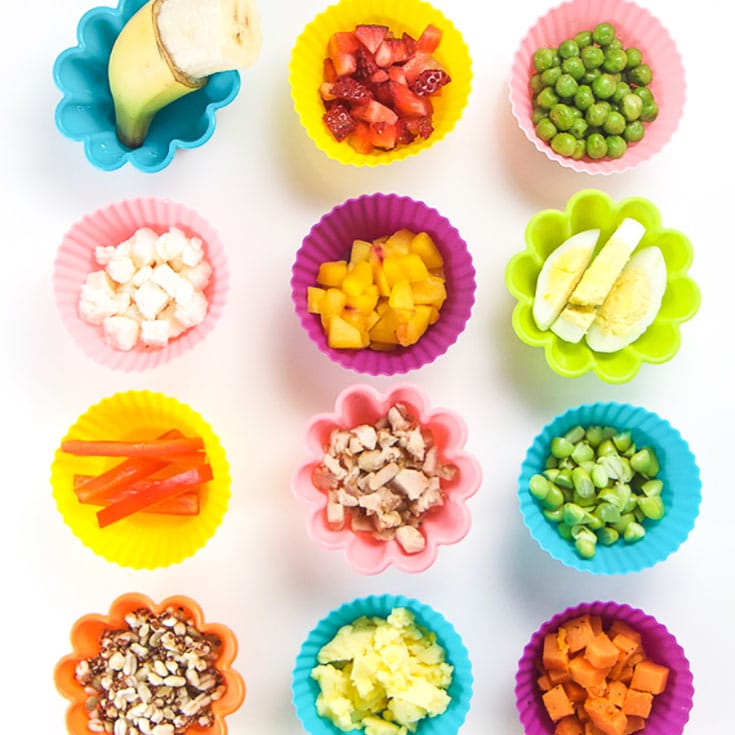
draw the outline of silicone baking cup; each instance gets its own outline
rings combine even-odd
[[[410,371],[432,362],[447,351],[464,329],[474,303],[476,283],[474,266],[465,241],[447,219],[422,202],[392,194],[375,193],[350,199],[335,207],[313,226],[297,253],[292,270],[291,287],[293,303],[300,322],[315,345],[333,361],[348,369],[372,375],[391,375]],[[367,349],[351,350],[330,348],[318,315],[309,313],[307,309],[307,288],[315,285],[320,263],[348,258],[354,239],[372,240],[395,232],[403,228],[416,232],[425,231],[431,236],[443,256],[447,296],[438,320],[414,345],[384,352]]]
[[[669,422],[644,408],[622,403],[611,402],[583,404],[556,417],[535,437],[521,466],[518,491],[521,515],[532,537],[551,557],[570,567],[593,574],[618,575],[639,571],[657,564],[672,555],[688,537],[698,516],[701,499],[701,482],[699,468],[687,443]],[[630,430],[637,447],[653,446],[660,465],[658,477],[665,485],[661,496],[665,506],[665,515],[660,521],[643,523],[647,534],[640,540],[630,544],[622,540],[610,546],[598,545],[593,559],[583,559],[576,553],[573,543],[560,537],[556,525],[543,517],[541,504],[529,492],[529,480],[535,474],[543,472],[553,437],[563,435],[577,424],[586,427],[596,425],[613,427],[620,430]]]
[[[658,19],[647,10],[627,0],[573,0],[559,5],[537,20],[527,33],[514,57],[510,81],[510,95],[511,109],[521,129],[530,142],[549,159],[576,171],[591,174],[610,174],[628,170],[656,154],[669,142],[678,126],[683,111],[686,94],[685,72],[680,55],[671,36]],[[572,37],[580,31],[591,30],[600,22],[612,22],[625,48],[636,47],[642,52],[643,61],[651,67],[654,79],[649,86],[659,107],[658,117],[646,126],[643,140],[629,146],[622,158],[609,160],[573,159],[561,156],[554,152],[549,145],[537,137],[532,120],[532,97],[528,82],[533,73],[533,55],[537,49],[546,47],[555,48],[563,41]]]
[[[663,624],[641,610],[620,603],[595,601],[567,608],[546,622],[533,634],[520,659],[516,676],[515,694],[517,710],[526,735],[554,735],[554,725],[546,713],[536,681],[538,676],[537,663],[541,659],[544,637],[547,633],[555,631],[562,623],[584,614],[601,615],[605,627],[615,620],[623,622],[640,633],[642,644],[649,658],[655,662],[670,668],[666,690],[654,698],[650,716],[646,719],[645,735],[681,735],[693,705],[693,678],[688,661],[682,648]]]
[[[518,301],[512,313],[512,326],[519,339],[530,346],[543,347],[547,362],[554,371],[565,377],[577,377],[591,371],[604,381],[616,384],[624,383],[635,377],[643,363],[660,364],[672,359],[679,350],[681,340],[680,324],[692,318],[697,313],[700,303],[700,290],[688,274],[693,258],[693,248],[688,238],[678,231],[664,227],[659,211],[651,201],[641,197],[630,197],[616,203],[605,193],[597,190],[584,190],[572,195],[563,211],[551,209],[540,211],[530,219],[525,232],[526,249],[512,257],[506,268],[505,279],[508,290]],[[574,344],[562,340],[551,331],[539,331],[532,314],[537,280],[545,259],[572,234],[597,227],[601,230],[600,243],[604,243],[626,217],[635,219],[645,226],[646,232],[636,251],[651,245],[657,245],[663,253],[667,271],[666,288],[660,309],[653,323],[637,340],[623,349],[612,353],[597,353],[590,349],[584,340]]]
[[[344,604],[331,612],[317,624],[304,641],[297,657],[292,677],[292,699],[298,718],[309,735],[338,735],[342,732],[327,719],[319,716],[316,709],[316,701],[319,691],[319,685],[309,674],[316,664],[318,651],[335,636],[339,629],[363,616],[387,617],[394,608],[405,607],[415,615],[416,623],[430,632],[435,633],[437,642],[445,651],[445,660],[454,667],[452,682],[447,692],[451,699],[448,709],[440,716],[421,720],[416,731],[417,735],[456,735],[463,723],[469,710],[472,696],[473,676],[467,649],[453,626],[439,613],[427,605],[416,600],[399,595],[370,595]]]
[[[328,157],[345,164],[360,166],[374,166],[404,159],[429,148],[448,134],[456,125],[468,100],[472,79],[471,60],[467,46],[460,33],[449,19],[429,4],[420,0],[343,0],[330,6],[311,21],[298,38],[293,49],[289,69],[289,83],[296,112],[307,134]],[[325,109],[318,90],[323,81],[323,69],[329,40],[334,33],[352,31],[360,24],[377,24],[387,26],[397,38],[406,33],[417,39],[428,24],[432,24],[442,30],[441,44],[433,55],[451,77],[451,82],[442,88],[441,95],[431,98],[434,111],[432,120],[434,129],[430,137],[387,151],[376,150],[366,155],[353,150],[347,141],[336,142],[322,119]]]
[[[63,439],[102,440],[148,440],[174,428],[186,435],[202,437],[214,479],[200,488],[200,513],[194,516],[183,516],[137,513],[101,529],[96,518],[97,507],[79,503],[73,490],[75,474],[97,474],[120,462],[121,458],[79,457],[57,450],[51,468],[51,482],[54,500],[65,522],[82,543],[102,557],[123,567],[152,569],[169,566],[191,556],[213,536],[227,509],[230,496],[230,479],[229,466],[222,446],[209,424],[194,410],[172,398],[148,391],[130,391],[114,394],[92,406],[72,425]]]
[[[465,423],[456,413],[443,409],[432,409],[426,394],[415,386],[401,383],[384,394],[367,385],[350,386],[338,395],[333,413],[317,414],[309,420],[305,431],[306,447],[309,459],[298,468],[292,479],[292,489],[296,497],[309,508],[308,529],[310,537],[323,548],[343,550],[346,558],[353,569],[364,574],[377,574],[392,565],[404,572],[418,573],[425,570],[436,560],[439,546],[458,543],[469,531],[472,519],[465,502],[479,490],[482,474],[479,462],[464,451],[467,431]],[[439,454],[440,461],[456,465],[459,471],[453,480],[441,482],[445,493],[445,504],[424,515],[420,529],[426,539],[426,549],[416,554],[406,554],[395,540],[386,541],[374,539],[371,535],[350,530],[349,524],[341,531],[330,530],[326,520],[327,495],[312,483],[312,473],[321,462],[332,431],[336,429],[348,429],[365,423],[372,424],[385,415],[394,403],[403,403],[418,422],[432,432]]]
[[[139,198],[115,203],[85,216],[74,224],[64,237],[58,251],[54,267],[54,287],[56,302],[64,324],[82,350],[96,361],[110,368],[123,371],[138,371],[155,368],[190,350],[210,333],[224,309],[229,289],[229,274],[224,249],[217,234],[210,224],[194,211],[178,203],[156,198]],[[198,236],[202,241],[206,258],[212,267],[210,282],[204,292],[208,301],[208,312],[204,321],[172,340],[164,348],[152,348],[139,344],[130,351],[121,351],[105,343],[101,326],[90,325],[80,317],[78,305],[81,288],[88,274],[101,269],[95,259],[95,246],[117,245],[126,240],[142,227],[149,227],[161,234],[173,227],[179,228],[189,237]]]
[[[127,593],[113,601],[107,615],[93,614],[84,615],[75,622],[71,630],[72,652],[61,659],[54,669],[54,679],[58,692],[70,702],[66,715],[66,724],[69,735],[88,735],[88,716],[85,703],[89,696],[75,678],[75,669],[80,661],[96,656],[99,652],[99,640],[102,633],[107,630],[126,629],[125,616],[141,608],[149,610],[158,615],[170,607],[181,608],[193,619],[195,627],[205,634],[215,636],[221,643],[215,665],[223,675],[226,690],[223,696],[211,705],[215,720],[211,728],[193,727],[186,730],[192,735],[226,735],[228,729],[224,718],[237,710],[243,703],[246,691],[244,680],[239,673],[232,668],[238,649],[237,639],[231,630],[222,624],[206,622],[200,606],[188,597],[176,595],[155,603],[145,595],[137,593]]]
[[[54,62],[53,77],[62,97],[55,110],[55,125],[66,138],[83,143],[85,157],[94,167],[107,171],[115,170],[127,163],[146,173],[153,173],[168,167],[178,149],[192,149],[203,145],[213,134],[216,122],[215,111],[233,102],[240,89],[239,72],[229,71],[212,75],[205,86],[169,104],[155,116],[142,146],[136,149],[127,148],[117,139],[114,109],[107,73],[108,61],[114,42],[128,20],[145,4],[147,0],[119,0],[117,7],[95,7],[86,12],[80,20],[77,29],[77,45],[62,52]]]

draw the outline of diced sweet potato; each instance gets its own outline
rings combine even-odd
[[[612,642],[606,634],[602,632],[592,638],[587,644],[585,648],[584,656],[591,664],[597,668],[610,668],[617,662],[619,655],[619,650]]]
[[[600,669],[594,666],[583,656],[579,655],[570,660],[569,665],[569,671],[573,680],[588,690],[591,687],[599,686],[604,683],[609,669]]]
[[[604,698],[589,697],[585,702],[584,707],[594,725],[606,735],[624,735],[627,719],[625,714],[618,708],[613,705],[608,699]]]
[[[564,671],[558,670],[549,670],[547,674],[552,685],[563,684],[571,681],[572,679],[571,675],[569,670]]]
[[[568,671],[569,660],[566,652],[562,651],[559,645],[558,636],[554,633],[548,633],[544,638],[544,642],[542,658],[543,664],[547,670],[564,671]]]
[[[613,704],[618,707],[622,707],[628,689],[624,682],[618,681],[610,681],[608,687],[608,698],[611,702]]]
[[[545,692],[552,688],[552,685],[547,674],[543,674],[537,678],[537,684],[539,688],[543,692]]]
[[[603,632],[603,624],[601,616],[597,615],[589,615],[590,625],[592,628],[594,635],[598,635],[598,634]]]
[[[557,723],[554,731],[554,735],[584,735],[583,727],[576,715],[572,715],[560,719]]]
[[[636,652],[640,647],[640,642],[621,633],[619,633],[612,638],[613,644],[622,652],[629,656]]]
[[[652,704],[653,696],[650,692],[639,691],[633,688],[629,688],[622,706],[622,711],[627,715],[632,715],[641,717],[645,719],[649,716]]]
[[[587,690],[575,682],[570,680],[562,685],[570,700],[574,703],[579,703],[584,701],[587,696]]]
[[[621,634],[636,641],[640,646],[641,642],[641,635],[625,623],[619,620],[613,620],[611,623],[607,632],[612,639],[614,639],[616,635]]]
[[[590,622],[590,615],[582,615],[565,623],[560,627],[564,628],[570,652],[574,653],[583,649],[594,636],[594,632]]]
[[[640,717],[631,715],[627,717],[627,721],[626,728],[623,735],[632,735],[632,733],[638,732],[644,729],[646,724],[646,720]]]
[[[665,666],[653,662],[649,660],[644,660],[639,662],[635,665],[630,686],[634,689],[641,691],[649,692],[653,694],[660,694],[665,690],[669,673],[669,669]]]
[[[584,735],[605,735],[605,733],[596,726],[591,720],[586,720],[585,725]]]
[[[562,686],[558,685],[541,695],[543,702],[549,716],[553,722],[556,722],[564,717],[570,716],[574,714],[574,709]]]

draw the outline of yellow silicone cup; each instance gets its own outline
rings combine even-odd
[[[57,450],[51,469],[52,493],[62,517],[71,530],[85,545],[104,558],[125,567],[151,569],[169,566],[191,556],[213,536],[227,509],[230,496],[230,472],[224,450],[209,424],[196,412],[184,404],[163,394],[146,391],[130,391],[115,394],[90,407],[68,431],[64,439],[103,440],[142,440],[151,439],[174,428],[189,436],[201,436],[214,478],[200,489],[200,513],[194,516],[183,516],[137,513],[101,529],[96,518],[97,507],[79,503],[73,490],[74,474],[97,474],[120,462],[121,458],[79,457]]]
[[[450,132],[457,123],[468,100],[472,79],[471,60],[468,48],[461,35],[450,20],[429,4],[420,0],[343,0],[329,7],[310,22],[298,38],[293,49],[289,69],[289,81],[296,112],[308,135],[327,156],[344,164],[359,166],[375,166],[403,159],[427,149]],[[387,151],[376,150],[368,154],[357,153],[347,141],[337,142],[327,128],[322,118],[326,110],[319,95],[319,88],[323,81],[323,67],[329,40],[334,33],[354,30],[358,24],[378,24],[388,26],[393,34],[399,37],[405,32],[417,39],[429,23],[443,31],[441,42],[433,55],[449,74],[451,82],[442,88],[440,95],[431,98],[434,109],[433,122],[434,130],[430,137]]]

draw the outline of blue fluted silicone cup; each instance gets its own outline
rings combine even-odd
[[[522,518],[533,539],[553,558],[572,568],[594,574],[621,575],[651,567],[669,557],[687,538],[698,515],[701,498],[701,479],[696,460],[687,443],[669,422],[644,408],[616,402],[582,404],[556,417],[536,436],[522,464],[518,492]],[[586,428],[592,425],[610,426],[620,430],[630,430],[638,448],[653,446],[660,465],[658,477],[664,484],[662,495],[666,513],[660,521],[644,521],[646,533],[641,540],[631,543],[621,540],[610,546],[598,545],[593,559],[584,559],[578,555],[572,543],[559,535],[557,525],[543,517],[541,503],[529,492],[529,481],[534,474],[543,472],[553,436],[562,435],[578,424]]]
[[[117,139],[113,103],[107,76],[108,59],[115,40],[130,17],[145,4],[146,0],[119,0],[117,8],[103,7],[92,8],[83,15],[77,26],[77,45],[65,50],[57,57],[53,67],[53,78],[63,97],[55,108],[55,123],[58,130],[66,137],[83,143],[85,156],[93,166],[106,171],[115,170],[127,163],[146,173],[154,173],[169,166],[178,148],[191,149],[202,145],[214,134],[216,110],[231,103],[240,91],[240,76],[236,70],[212,75],[205,86],[173,102],[156,115],[141,147],[136,149],[127,148]]]
[[[312,668],[317,665],[317,652],[334,637],[340,628],[363,616],[387,617],[394,608],[405,607],[412,612],[418,625],[436,634],[437,643],[445,650],[445,660],[454,667],[451,685],[447,691],[451,701],[446,711],[441,715],[420,721],[415,735],[455,735],[463,723],[469,710],[472,695],[473,675],[467,650],[461,638],[454,628],[441,614],[417,600],[403,596],[386,594],[368,596],[345,603],[325,616],[309,634],[302,646],[296,660],[292,680],[292,700],[296,713],[304,728],[311,735],[340,735],[342,731],[317,713],[316,700],[319,693],[319,684],[309,676]]]

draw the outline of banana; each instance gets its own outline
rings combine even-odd
[[[149,0],[125,25],[113,45],[108,66],[108,79],[113,99],[118,139],[129,148],[140,148],[156,113],[171,102],[204,86],[210,74],[251,66],[259,55],[261,44],[260,20],[254,0]]]

